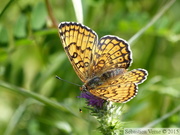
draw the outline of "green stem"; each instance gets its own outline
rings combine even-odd
[[[140,30],[133,36],[128,40],[128,42],[132,47],[132,43],[136,42],[134,41],[136,40],[151,26],[166,12],[174,3],[176,0],[170,0],[157,14],[153,17],[149,23]]]
[[[56,20],[53,14],[52,8],[50,4],[49,0],[45,0],[45,2],[48,13],[49,16],[54,28],[57,28],[58,25]]]
[[[0,14],[0,19],[1,17],[10,6],[15,0],[10,0],[6,5]]]
[[[180,111],[180,106],[177,106],[174,110],[164,115],[160,118],[150,123],[143,127],[144,128],[151,128],[157,124],[168,118],[179,111]]]
[[[7,128],[5,130],[4,135],[12,135],[14,130],[15,130],[17,125],[18,125],[18,123],[20,120],[23,114],[27,109],[28,106],[36,102],[33,102],[36,100],[28,99],[26,100],[17,108],[13,114],[13,115],[8,123]]]
[[[77,22],[83,23],[83,15],[82,2],[81,0],[72,0],[72,2],[74,9],[76,17]]]

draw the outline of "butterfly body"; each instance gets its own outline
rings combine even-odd
[[[113,69],[115,70],[111,70],[106,72],[99,76],[96,76],[91,79],[90,79],[86,82],[85,82],[84,86],[85,86],[87,90],[94,89],[98,87],[99,87],[105,83],[108,83],[109,81],[110,86],[112,81],[113,83],[113,79],[114,81],[116,77],[117,78],[127,70],[123,69]]]
[[[122,103],[122,102],[126,102],[133,98],[137,94],[138,84],[143,82],[147,76],[147,71],[143,69],[135,69],[129,72],[127,69],[132,62],[132,55],[128,43],[124,40],[116,36],[109,35],[102,37],[98,42],[98,37],[96,33],[88,27],[83,25],[79,23],[71,22],[64,22],[59,25],[59,34],[63,44],[66,53],[73,67],[77,74],[84,84],[82,87],[82,91],[87,91],[96,96],[103,99],[110,101]]]

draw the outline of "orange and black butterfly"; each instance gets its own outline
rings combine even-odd
[[[82,90],[90,92],[93,95],[105,100],[110,101],[122,103],[126,102],[130,100],[137,94],[138,90],[138,84],[139,84],[146,80],[148,74],[145,69],[136,69],[129,71],[126,69],[131,65],[132,61],[132,53],[130,47],[126,41],[116,36],[108,35],[101,37],[98,42],[98,37],[96,33],[88,27],[83,25],[79,23],[71,22],[63,22],[59,24],[59,34],[63,44],[64,49],[76,73],[83,83]]]

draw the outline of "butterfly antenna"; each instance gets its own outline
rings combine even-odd
[[[56,78],[60,80],[64,81],[71,84],[81,87],[81,85],[74,83],[68,81],[63,79],[56,75]]]

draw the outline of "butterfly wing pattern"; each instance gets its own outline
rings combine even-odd
[[[59,25],[59,32],[61,40],[62,40],[63,46],[68,57],[75,71],[83,83],[88,77],[88,73],[89,65],[91,61],[92,57],[92,50],[97,43],[97,34],[94,32],[89,28],[84,26],[77,23],[69,22],[64,22]]]
[[[116,36],[108,35],[104,36],[98,41],[98,37],[96,33],[88,27],[83,25],[79,23],[71,22],[63,22],[59,24],[59,34],[63,44],[66,53],[75,71],[81,80],[84,84],[82,87],[83,91],[88,91],[92,94],[98,97],[106,100],[120,103],[124,103],[130,100],[137,94],[138,88],[138,84],[139,84],[146,80],[148,74],[145,69],[136,69],[129,71],[126,69],[131,65],[132,61],[131,51],[128,43],[124,40]]]

